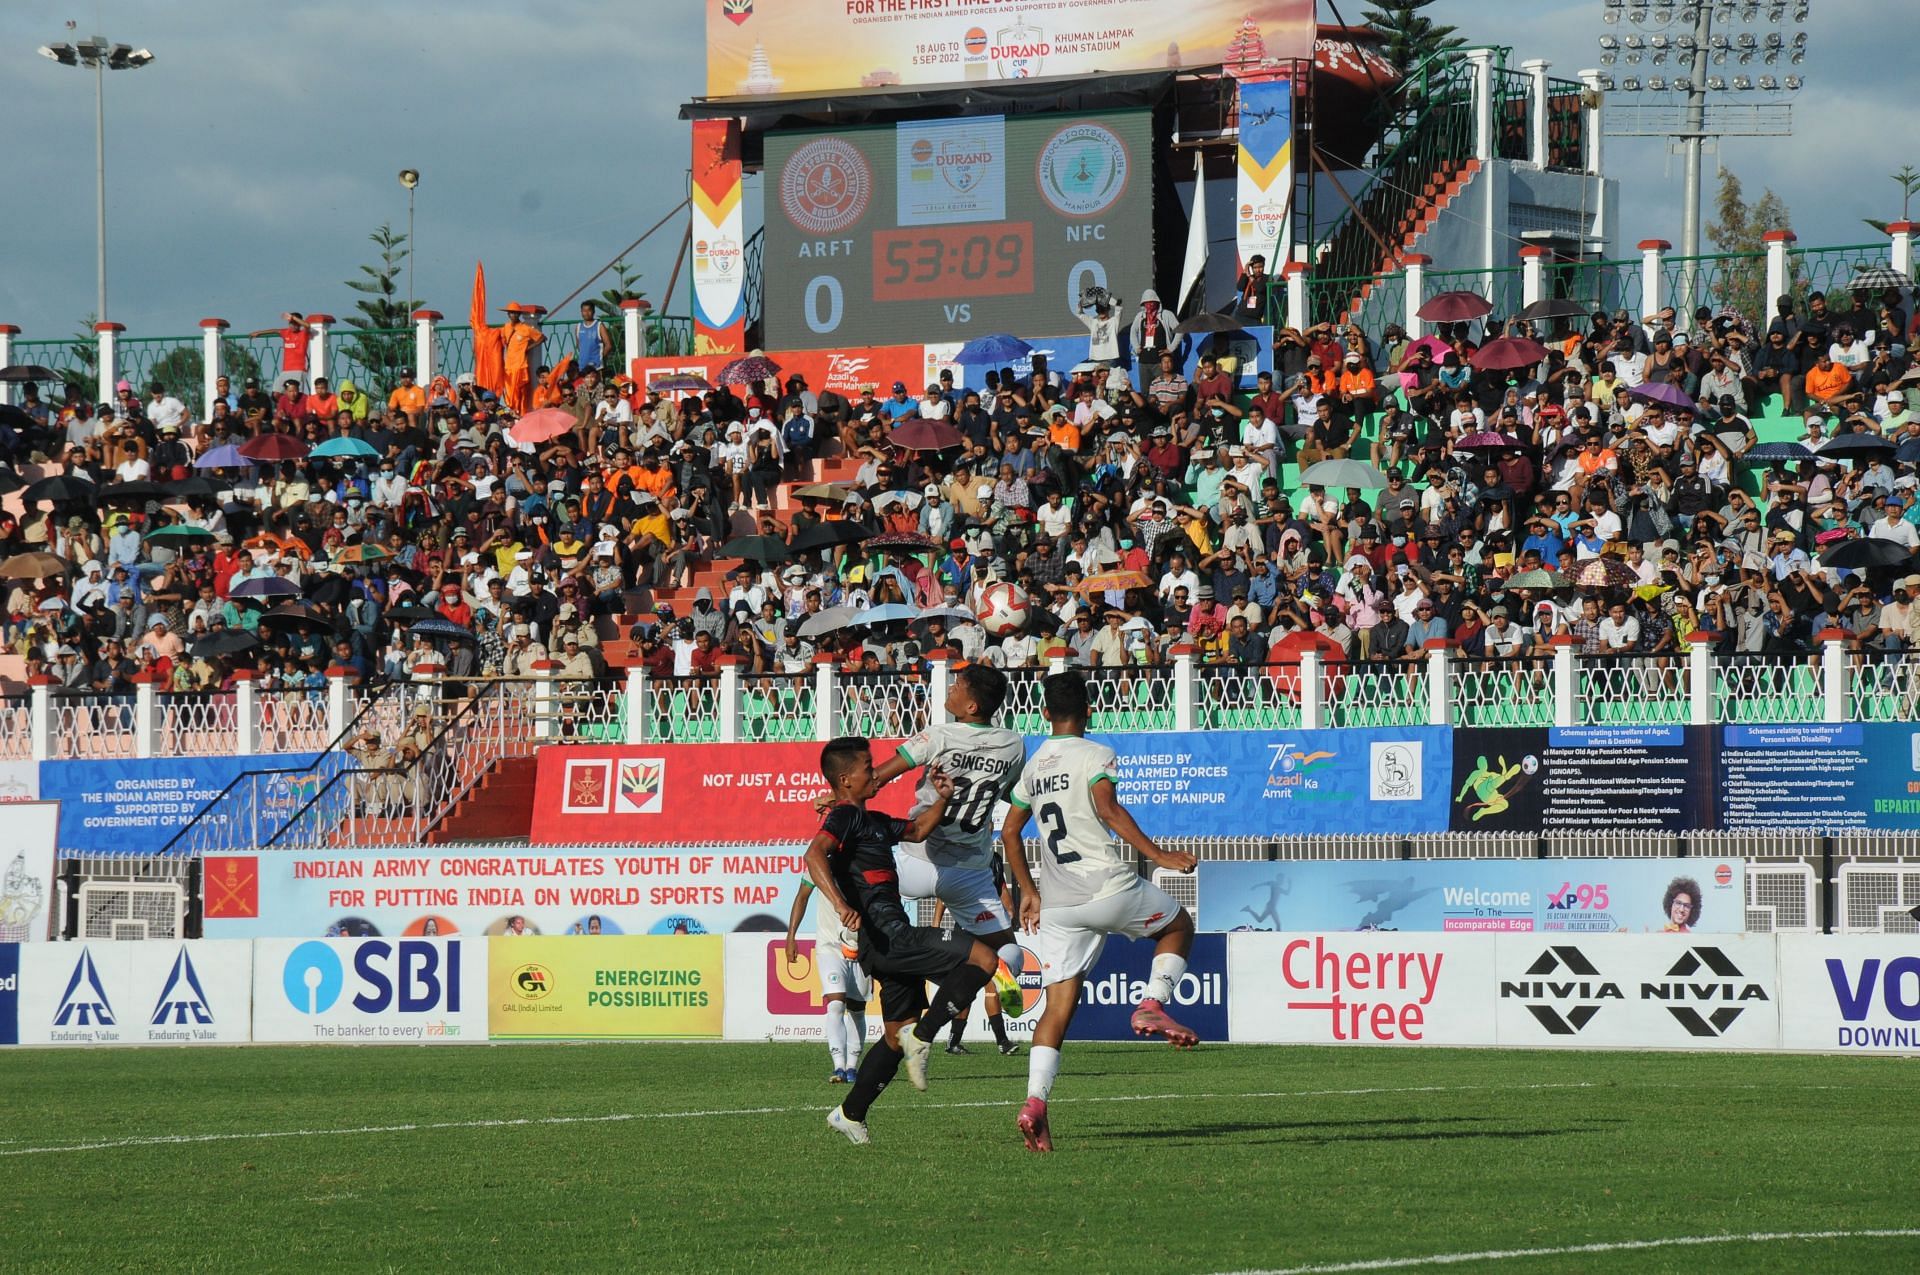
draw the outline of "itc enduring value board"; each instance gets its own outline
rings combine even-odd
[[[961,340],[990,333],[1063,334],[1080,330],[1076,314],[1083,289],[1097,284],[1133,304],[1152,277],[1150,112],[1139,110],[1076,116],[978,116],[816,132],[771,134],[766,142],[766,337],[769,348],[884,344],[898,339]]]

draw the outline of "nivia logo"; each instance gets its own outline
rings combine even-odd
[[[1599,1013],[1604,1001],[1625,999],[1619,985],[1608,981],[1580,948],[1573,946],[1547,947],[1525,972],[1525,979],[1500,983],[1500,995],[1504,998],[1517,998],[1546,1031],[1555,1035],[1575,1035]]]
[[[344,986],[344,967],[337,953],[323,941],[307,941],[288,954],[283,970],[283,989],[291,1005],[302,1014],[318,1014],[329,1010],[340,997]]]
[[[89,950],[83,947],[55,1013],[54,1025],[64,1027],[115,1026],[115,1018]]]
[[[152,1025],[160,1026],[213,1025],[214,1019],[203,988],[192,963],[187,947],[183,945],[156,1003],[151,1020]]]
[[[1722,1036],[1744,1012],[1746,1001],[1769,999],[1763,987],[1747,979],[1736,963],[1717,947],[1703,946],[1689,948],[1670,968],[1667,982],[1642,983],[1641,999],[1662,1001],[1670,1014],[1694,1037],[1711,1038]],[[1717,1006],[1707,1011],[1701,1007]]]

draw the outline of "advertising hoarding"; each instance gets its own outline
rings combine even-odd
[[[810,923],[796,935],[794,962],[786,961],[784,934],[741,933],[724,936],[726,994],[723,1033],[727,1040],[825,1042],[825,1004],[813,957],[815,946]],[[872,998],[865,1008],[867,1041],[879,1040],[883,1032],[877,981]]]
[[[1520,1047],[1573,1047],[1584,1046],[1763,1049],[1775,1048],[1779,1037],[1779,990],[1775,980],[1774,936],[1582,935],[1530,937],[1507,933],[1495,939],[1499,1044]]]
[[[151,940],[29,945],[19,948],[18,1039],[23,1044],[86,1045],[209,1044],[246,1042],[251,1038],[252,945],[246,942]]]
[[[628,936],[583,937],[501,937],[487,940],[487,999],[491,1034],[496,1039],[717,1039],[722,1035],[725,971],[722,941],[719,936]]]
[[[59,840],[62,851],[71,854],[156,854],[209,803],[243,772],[268,767],[290,771],[269,783],[256,814],[261,820],[286,818],[317,794],[328,772],[315,767],[317,753],[240,757],[173,757],[103,761],[49,761],[41,764],[39,779],[41,797],[61,803]]]
[[[297,1043],[431,1044],[481,1042],[487,1040],[486,941],[460,938],[260,939],[254,945],[254,1038],[259,1041]]]
[[[1781,1044],[1784,1048],[1920,1056],[1920,935],[1831,936],[1784,934],[1778,937]]]
[[[1711,786],[1703,780],[1710,771],[1711,728],[1598,726],[1570,728],[1484,728],[1459,730],[1454,739],[1450,825],[1453,831],[1586,831],[1598,827],[1674,832],[1712,827]]]
[[[1403,1045],[1494,1045],[1494,944],[1484,934],[1375,934],[1235,934],[1228,936],[1228,972],[1237,994],[1229,1000],[1231,1038],[1238,1042]]]

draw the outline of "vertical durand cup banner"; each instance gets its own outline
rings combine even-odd
[[[1241,267],[1256,253],[1265,257],[1269,274],[1276,277],[1291,253],[1291,199],[1294,182],[1292,147],[1292,81],[1283,78],[1239,84],[1239,136],[1236,202],[1236,240]]]
[[[696,354],[737,354],[743,352],[745,327],[745,260],[743,227],[741,139],[738,121],[731,119],[706,119],[693,122],[691,218],[692,283]]]

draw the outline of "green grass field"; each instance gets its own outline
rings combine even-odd
[[[825,1084],[825,1053],[816,1046],[683,1045],[8,1051],[0,1068],[0,1270],[675,1270],[905,1271],[1278,1269],[1474,1252],[1756,1233],[1914,1228],[1910,1061],[1779,1056],[1347,1050],[1217,1046],[1181,1056],[1161,1045],[1070,1045],[1052,1109],[1059,1149],[1051,1158],[1026,1154],[1011,1121],[1024,1090],[1025,1058],[935,1056],[933,1089],[918,1095],[901,1078],[873,1110],[874,1146],[856,1149],[824,1127],[822,1115],[843,1090]],[[1920,1238],[1854,1236],[1550,1254],[1460,1264],[1509,1271],[1909,1271],[1920,1268]]]

